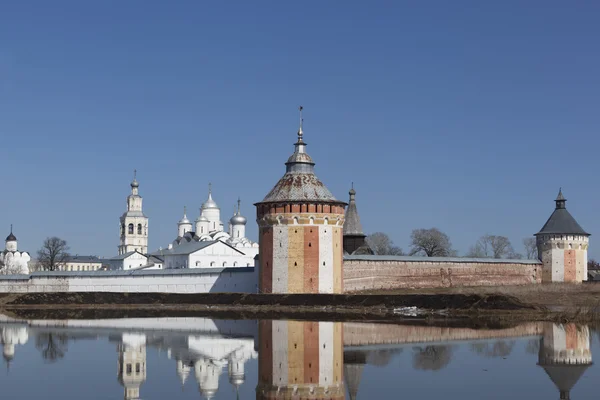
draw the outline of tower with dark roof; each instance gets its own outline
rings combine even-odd
[[[295,145],[295,150],[286,163],[286,172],[283,176],[261,202],[255,204],[257,208],[257,221],[259,228],[259,288],[262,293],[342,293],[343,232],[345,203],[336,199],[314,173],[314,162],[306,152],[306,144],[303,139],[302,118],[301,114],[297,141]]]
[[[348,254],[373,254],[373,252],[366,243],[366,236],[363,231],[356,205],[356,192],[353,183],[349,193],[349,203],[346,211],[343,232],[343,242],[344,252]]]
[[[538,251],[538,256],[542,262],[542,282],[573,282],[578,283],[587,280],[587,253],[590,234],[583,229],[566,209],[566,201],[561,189],[555,201],[556,205],[555,210],[540,231],[535,234]]]

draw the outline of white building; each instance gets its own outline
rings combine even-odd
[[[27,343],[29,337],[28,334],[28,330],[26,326],[5,326],[0,329],[0,342],[3,347],[3,357],[6,362],[9,363],[12,361],[15,355],[15,345],[23,345]]]
[[[223,241],[218,240],[204,241],[191,240],[165,250],[159,250],[154,256],[164,259],[164,269],[202,268],[243,267],[254,266],[254,258],[247,255],[238,249]]]
[[[148,253],[148,218],[143,212],[142,204],[143,200],[139,193],[139,184],[136,178],[136,171],[134,171],[134,178],[130,185],[131,187],[131,193],[127,198],[127,210],[120,218],[119,231],[120,229],[120,244],[118,248],[118,254],[122,255],[133,251],[137,251],[143,254]]]
[[[119,381],[124,388],[124,400],[140,400],[140,387],[146,379],[146,335],[134,333],[122,333],[122,342],[118,348],[119,354],[119,370],[118,375]]]
[[[76,255],[74,256],[70,255],[65,259],[64,263],[58,266],[58,271],[96,271],[101,269],[102,265],[102,261],[98,257],[94,256],[82,256]]]
[[[129,252],[116,256],[112,258],[103,260],[103,264],[107,266],[111,270],[119,270],[148,269],[163,269],[163,260],[157,256],[143,254],[136,250]]]
[[[241,203],[238,198],[237,208],[229,221],[228,231],[224,231],[224,225],[221,219],[220,208],[212,197],[212,189],[209,184],[209,191],[207,200],[202,204],[199,215],[194,224],[188,219],[186,207],[184,210],[184,215],[177,225],[177,238],[165,250],[161,249],[151,254],[164,260],[164,268],[236,267],[254,266],[254,259],[259,252],[258,244],[248,239],[245,230],[247,219],[241,215]]]
[[[5,241],[5,250],[0,253],[0,274],[6,275],[13,274],[29,274],[29,262],[31,258],[28,252],[20,252],[18,249],[18,241],[12,231],[12,224],[11,226],[11,230]]]

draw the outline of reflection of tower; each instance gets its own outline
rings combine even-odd
[[[146,336],[142,334],[130,334],[124,333],[122,337],[122,342],[119,346],[119,381],[124,387],[124,398],[127,400],[136,400],[140,399],[140,387],[146,378]]]
[[[259,381],[256,391],[258,400],[300,398],[311,398],[344,399],[342,324],[329,322],[275,321],[259,321]]]
[[[198,382],[200,391],[201,393],[207,400],[213,398],[218,390],[219,382],[219,378],[222,371],[222,366],[218,361],[205,359],[200,359],[194,364],[196,378]]]
[[[350,400],[354,400],[357,398],[358,390],[363,370],[366,363],[366,356],[364,352],[356,352],[350,351],[344,353],[344,377]]]
[[[177,367],[176,365],[177,370],[177,374],[179,377],[181,381],[182,386],[186,384],[185,383],[190,373],[191,368],[190,367],[187,363],[185,363],[181,360],[177,360]]]
[[[24,345],[28,340],[28,334],[27,327],[21,326],[14,327],[8,326],[1,329],[0,341],[3,346],[3,357],[7,364],[10,365],[10,363],[14,357],[15,353],[15,345]]]
[[[592,364],[592,360],[590,348],[590,332],[588,326],[579,326],[575,324],[560,325],[547,322],[544,326],[544,334],[541,340],[538,365],[543,368],[560,392],[560,399],[565,400],[570,399],[570,391],[575,385],[588,367]]]

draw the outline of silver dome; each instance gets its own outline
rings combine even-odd
[[[210,191],[209,194],[207,201],[203,203],[201,208],[202,210],[207,209],[218,209],[218,206],[216,202],[212,199],[212,195]]]
[[[230,223],[233,225],[244,225],[247,223],[247,219],[240,214],[239,215],[239,211],[237,214],[233,216],[230,220]]]
[[[196,222],[209,222],[208,218],[204,217],[206,216],[201,215],[197,218]]]

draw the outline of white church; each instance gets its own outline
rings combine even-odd
[[[22,252],[18,250],[18,243],[17,239],[13,233],[12,224],[11,226],[11,230],[5,241],[5,247],[4,251],[0,252],[0,274],[4,275],[17,274],[29,274],[29,262],[31,258],[28,252]]]
[[[194,268],[227,267],[243,267],[254,266],[254,260],[258,253],[259,247],[257,243],[250,240],[246,237],[246,227],[247,219],[241,215],[241,202],[238,198],[237,208],[229,221],[227,231],[224,230],[220,209],[212,197],[212,188],[209,183],[209,191],[207,200],[203,203],[200,209],[200,214],[193,224],[187,217],[185,207],[183,217],[178,223],[177,238],[165,249],[161,249],[151,255],[164,259],[164,268]]]
[[[200,207],[200,214],[193,224],[187,217],[185,207],[183,217],[177,224],[177,237],[165,249],[161,248],[153,253],[148,253],[148,226],[149,218],[144,214],[142,198],[139,193],[139,183],[134,171],[134,178],[130,185],[131,193],[127,198],[127,210],[119,219],[120,242],[117,256],[104,260],[111,270],[158,269],[245,267],[253,266],[259,250],[259,245],[246,237],[246,227],[247,219],[241,215],[239,198],[237,208],[229,221],[227,232],[224,228],[219,207],[212,197],[212,188],[209,183],[208,199]]]

